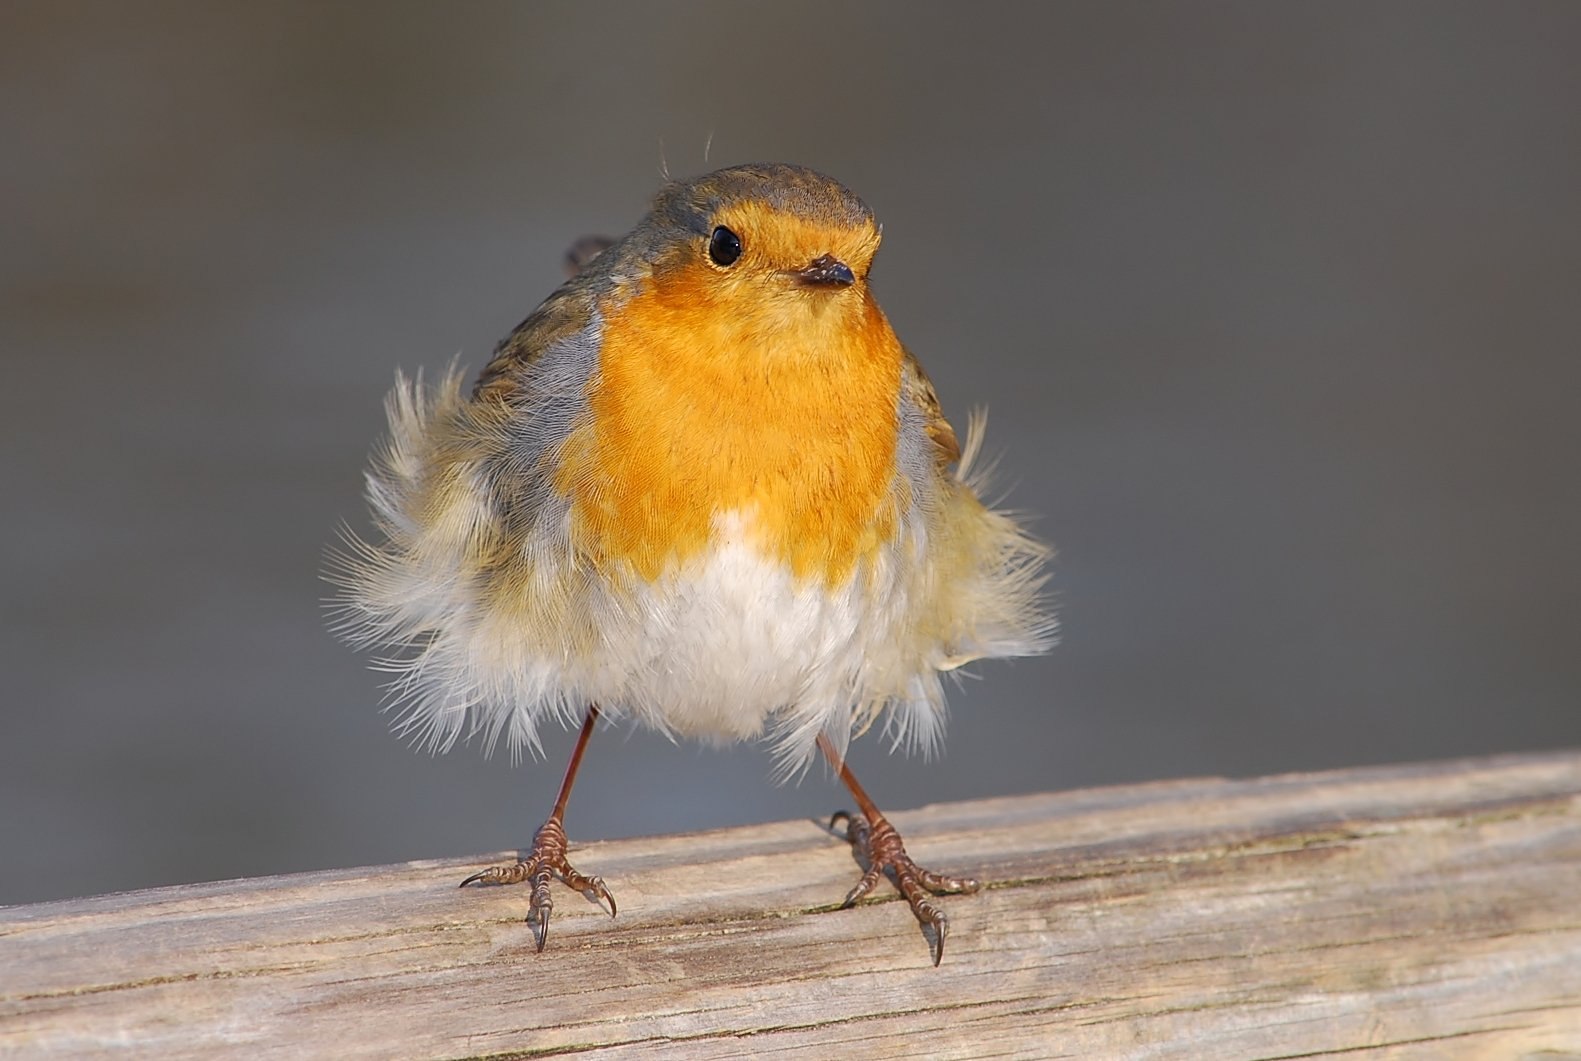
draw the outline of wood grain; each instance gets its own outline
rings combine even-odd
[[[810,822],[574,846],[575,864],[608,880],[622,911],[615,920],[561,888],[548,951],[533,952],[522,888],[457,890],[460,877],[500,855],[197,885],[0,909],[0,1054],[25,1056],[296,1057],[786,1057],[1499,1058],[1581,1056],[1581,752],[1230,781],[1197,780],[942,805],[893,816],[918,861],[945,872],[972,872],[990,883],[985,893],[942,900],[954,925],[942,968],[932,969],[923,936],[891,887],[852,911],[834,908],[858,873],[850,849]]]

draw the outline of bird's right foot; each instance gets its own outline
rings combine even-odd
[[[567,860],[567,840],[559,817],[552,817],[537,831],[528,854],[512,865],[494,866],[471,875],[460,884],[461,888],[473,883],[490,884],[513,884],[527,881],[531,883],[530,904],[526,921],[532,926],[538,952],[542,952],[547,941],[549,921],[553,906],[549,884],[551,877],[557,877],[568,886],[580,892],[588,899],[606,908],[612,917],[616,915],[615,900],[600,877],[588,877],[577,871]]]

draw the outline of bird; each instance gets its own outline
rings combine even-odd
[[[944,415],[933,384],[878,305],[870,275],[882,232],[870,207],[840,182],[800,165],[759,162],[665,183],[638,224],[622,238],[581,240],[568,257],[568,278],[501,342],[469,390],[455,364],[433,384],[399,373],[386,403],[388,430],[365,475],[372,535],[348,532],[332,558],[339,632],[356,646],[381,651],[399,732],[440,752],[464,739],[541,756],[541,724],[581,725],[555,805],[519,861],[478,871],[461,884],[530,884],[528,921],[543,952],[557,879],[617,915],[610,888],[571,866],[563,820],[578,769],[600,717],[630,720],[676,739],[768,742],[779,779],[799,774],[820,753],[848,788],[858,809],[833,815],[865,871],[843,903],[849,907],[891,874],[940,963],[949,921],[931,895],[978,890],[979,882],[922,868],[844,762],[849,741],[881,719],[894,748],[935,751],[943,735],[947,677],[972,660],[1039,655],[1052,645],[1057,626],[1044,595],[1051,549],[982,498],[982,417],[970,419],[964,443]]]

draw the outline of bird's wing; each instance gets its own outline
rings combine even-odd
[[[588,327],[592,317],[593,296],[591,286],[583,281],[584,275],[568,281],[553,293],[497,346],[491,359],[481,372],[473,388],[473,402],[495,401],[509,403],[526,396],[520,393],[525,381],[524,369],[557,343],[574,337]]]
[[[906,397],[922,411],[925,419],[925,431],[935,446],[940,466],[946,466],[960,460],[961,449],[956,433],[944,415],[933,384],[913,354],[906,349],[902,377],[902,386]]]
[[[568,279],[498,345],[474,386],[473,399],[509,401],[520,396],[522,373],[518,370],[529,364],[555,342],[568,338],[587,327],[596,291],[608,286],[610,259],[600,257],[618,242],[605,236],[589,236],[578,240],[567,252],[565,260]]]

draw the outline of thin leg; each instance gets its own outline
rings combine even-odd
[[[547,942],[549,921],[553,906],[549,883],[552,876],[557,876],[567,885],[602,906],[606,900],[611,917],[616,916],[616,902],[600,877],[588,877],[575,870],[567,860],[567,841],[563,826],[563,817],[585,749],[599,717],[599,707],[595,703],[589,707],[550,816],[537,831],[528,854],[513,865],[491,867],[470,876],[461,883],[461,888],[475,882],[487,884],[513,884],[528,880],[532,884],[527,920],[532,925],[538,952],[542,952]]]
[[[975,892],[980,888],[979,882],[970,878],[955,878],[936,874],[917,865],[909,856],[898,833],[873,802],[826,737],[821,733],[817,739],[819,748],[837,771],[858,805],[859,815],[840,810],[831,818],[830,827],[843,818],[847,824],[846,838],[868,863],[865,873],[841,905],[848,907],[867,895],[875,887],[886,869],[892,872],[898,889],[906,899],[919,922],[933,930],[932,950],[933,964],[939,966],[948,930],[948,918],[929,899],[928,894]]]

